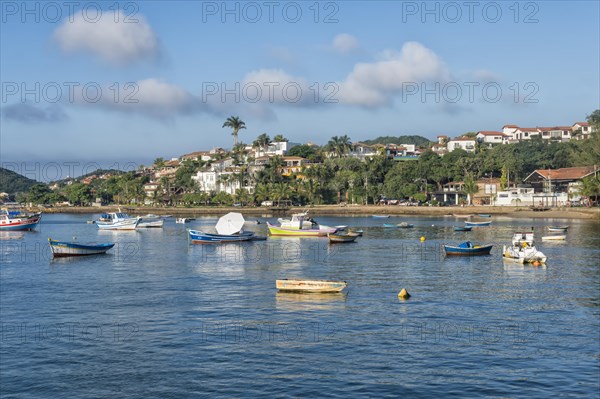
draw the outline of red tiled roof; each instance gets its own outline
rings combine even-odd
[[[504,125],[503,128],[507,128],[505,127],[512,128],[518,128],[518,126],[516,125]]]
[[[537,170],[533,173],[538,173],[546,179],[550,178],[554,180],[573,180],[580,179],[596,171],[600,170],[597,166],[585,166],[583,167],[577,167],[554,169],[543,169]]]
[[[538,128],[517,128],[520,130],[524,132],[538,132]]]
[[[585,126],[589,126],[591,125],[587,122],[577,122],[572,126],[577,125],[579,125],[583,127]]]
[[[476,139],[475,138],[463,137],[458,137],[460,138],[456,138],[449,141],[476,141]]]

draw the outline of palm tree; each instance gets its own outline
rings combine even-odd
[[[339,136],[333,136],[326,145],[326,149],[337,157],[340,158],[345,154],[349,152],[352,147],[350,138],[346,135],[338,137]]]
[[[468,196],[468,205],[472,205],[472,195],[478,192],[480,190],[479,189],[473,176],[470,172],[465,176],[463,190]]]
[[[288,139],[284,137],[280,134],[276,135],[275,135],[273,139],[274,142],[288,142]]]
[[[232,135],[234,139],[234,146],[237,145],[238,138],[238,134],[239,130],[244,129],[246,129],[245,122],[242,121],[239,117],[235,116],[230,116],[232,117],[227,118],[222,127],[228,127],[232,129]]]
[[[264,134],[259,135],[256,140],[252,143],[253,148],[258,148],[262,150],[264,155],[268,147],[271,143],[271,139],[266,133],[262,133]]]

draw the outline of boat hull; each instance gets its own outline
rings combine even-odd
[[[145,221],[144,220],[140,221],[140,222],[137,227],[140,228],[162,228],[163,226],[164,221],[161,219],[157,220],[153,220]]]
[[[444,249],[447,256],[471,256],[490,255],[491,250],[493,245],[482,246],[478,247],[470,248],[460,248],[462,247],[444,245]]]
[[[292,292],[328,293],[341,292],[348,284],[344,281],[309,280],[303,280],[283,279],[281,280],[276,280],[276,287],[279,291]]]
[[[358,233],[351,233],[347,234],[328,234],[328,236],[330,243],[348,243],[353,242],[359,237]]]
[[[115,243],[110,243],[94,245],[88,245],[56,241],[49,239],[49,243],[54,257],[86,256],[101,254],[105,254],[109,250],[114,247]]]
[[[503,251],[503,258],[509,260],[519,263],[536,263],[534,262],[545,263],[547,258],[543,253],[539,251],[534,247],[518,247],[514,246],[510,247],[508,246],[504,246]]]
[[[542,241],[562,241],[566,240],[566,235],[552,235],[550,236],[544,236],[542,237]]]
[[[41,220],[41,215],[24,218],[18,218],[3,220],[0,224],[0,231],[22,231],[33,230],[38,225]]]
[[[312,229],[305,229],[301,230],[295,229],[291,229],[275,226],[269,223],[267,223],[270,235],[275,236],[296,236],[319,237],[323,237],[334,233],[338,230],[334,228]]]
[[[468,227],[481,227],[490,226],[492,222],[491,221],[485,222],[469,222],[465,221],[465,226]]]
[[[189,230],[188,233],[190,240],[193,244],[212,244],[227,243],[248,241],[252,241],[254,237],[254,233],[250,232],[245,232],[238,235],[224,235],[205,233],[201,231],[195,230]]]
[[[555,227],[548,227],[548,230],[554,232],[563,232],[567,231],[568,227],[569,226],[559,226]]]
[[[472,230],[472,227],[456,227],[455,226],[454,231],[462,231],[467,232]]]

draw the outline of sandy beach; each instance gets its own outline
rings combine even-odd
[[[342,207],[335,205],[317,205],[319,206],[297,207],[282,209],[268,207],[220,207],[216,206],[198,207],[143,207],[121,206],[120,209],[134,215],[141,215],[148,214],[186,216],[219,215],[234,211],[253,216],[264,217],[276,216],[298,212],[308,209],[312,215],[344,216],[401,215],[435,216],[456,215],[462,216],[484,214],[499,216],[519,218],[551,218],[574,219],[594,219],[600,221],[600,208],[586,208],[582,207],[572,208],[555,208],[545,211],[533,211],[527,207],[503,207],[481,206],[451,207],[433,207],[417,206],[411,207],[389,205],[385,206],[367,205],[353,205]],[[119,206],[107,206],[103,207],[70,207],[32,208],[31,211],[41,211],[45,213],[68,213],[85,214],[118,211]]]

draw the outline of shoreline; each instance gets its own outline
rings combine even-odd
[[[379,215],[402,216],[447,216],[460,215],[464,217],[469,214],[476,218],[478,214],[488,214],[492,216],[500,216],[516,218],[544,218],[600,220],[600,208],[552,208],[546,211],[533,211],[528,207],[505,207],[483,206],[448,207],[411,207],[392,205],[352,205],[345,207],[340,207],[336,205],[318,205],[306,207],[276,208],[248,207],[218,207],[214,206],[198,207],[142,207],[128,206],[76,207],[28,208],[32,211],[40,211],[48,214],[55,213],[88,214],[114,212],[120,209],[125,212],[136,215],[151,214],[181,216],[217,216],[232,212],[239,212],[245,215],[264,217],[270,217],[288,215],[308,209],[311,215],[332,216],[364,216]]]

